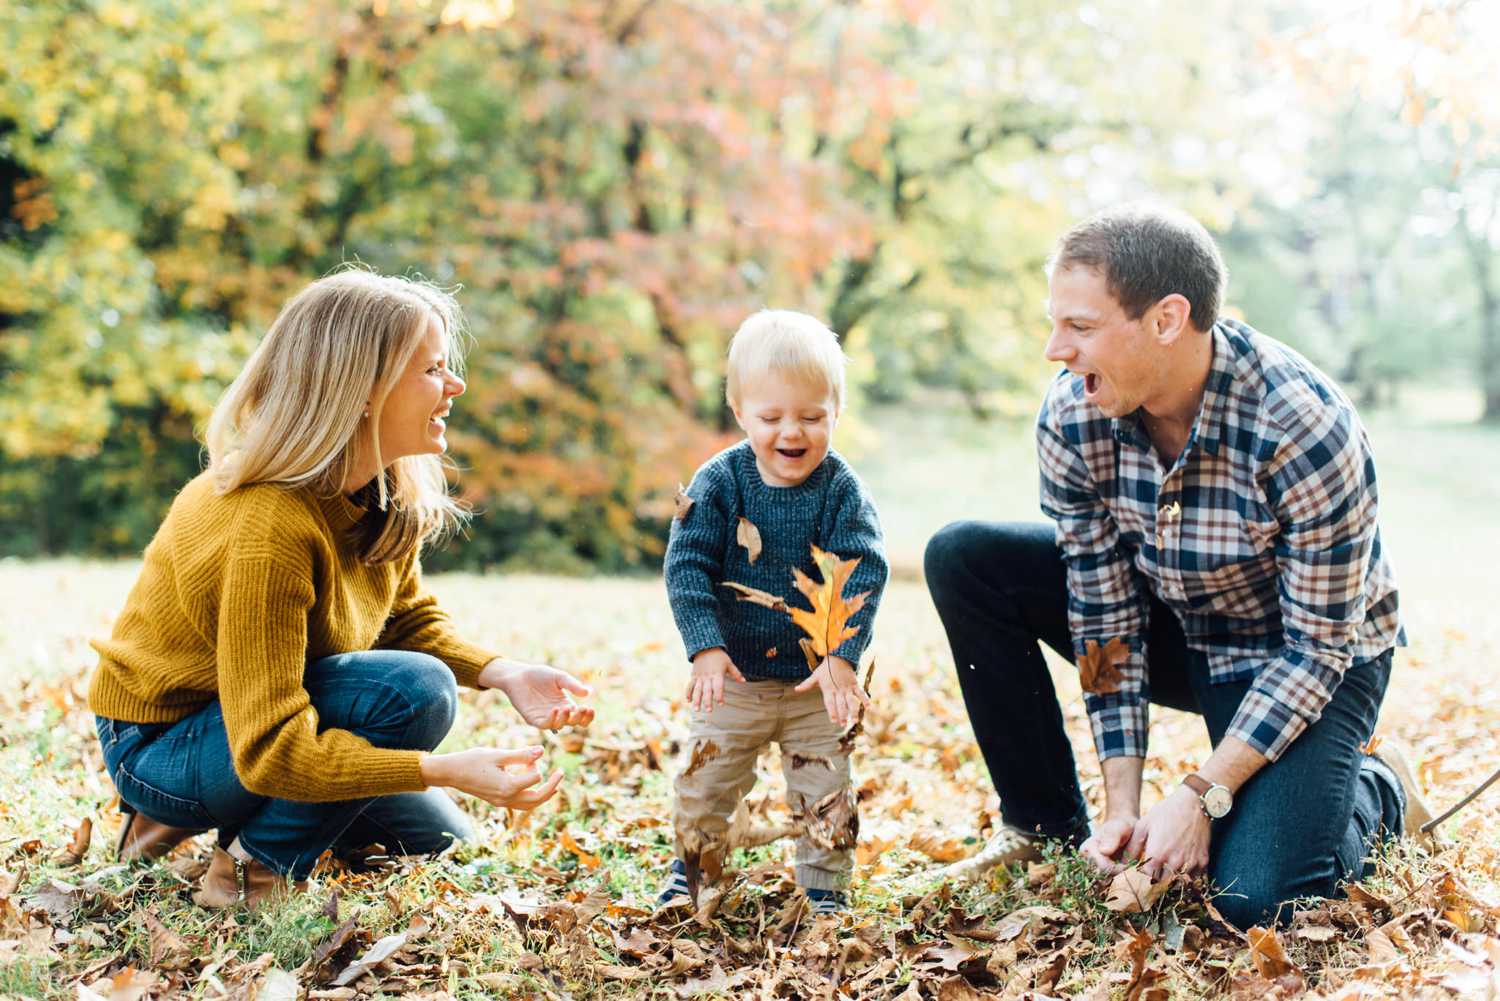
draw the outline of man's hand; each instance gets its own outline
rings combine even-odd
[[[596,711],[591,707],[578,705],[570,696],[588,697],[591,693],[590,687],[566,672],[546,665],[535,665],[497,659],[483,668],[478,680],[482,687],[500,689],[506,694],[513,706],[527,723],[542,729],[556,730],[568,725],[587,726],[592,722]]]
[[[1095,828],[1091,835],[1079,848],[1079,853],[1104,873],[1112,875],[1125,868],[1125,860],[1121,857],[1137,826],[1138,817],[1116,817],[1104,821]]]
[[[805,681],[795,687],[794,692],[804,692],[815,686],[820,687],[824,703],[830,719],[837,726],[846,727],[857,718],[859,706],[869,707],[870,700],[859,683],[854,668],[848,661],[836,656],[829,656]]]
[[[724,705],[724,680],[726,676],[742,683],[746,682],[744,677],[723,648],[715,647],[700,652],[693,657],[691,678],[687,691],[688,702],[696,710],[709,713],[715,705]]]
[[[1126,856],[1142,858],[1142,869],[1154,880],[1177,872],[1196,873],[1208,866],[1211,825],[1197,795],[1188,786],[1179,786],[1175,791],[1157,803],[1137,822],[1125,850]]]
[[[536,767],[543,748],[533,747],[511,750],[476,748],[457,752],[423,755],[420,767],[422,779],[429,786],[447,786],[483,799],[494,805],[513,809],[528,810],[546,801],[555,793],[563,777],[562,771],[555,771],[540,786],[541,777]]]

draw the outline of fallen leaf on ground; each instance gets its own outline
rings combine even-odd
[[[740,516],[737,523],[736,538],[738,544],[744,546],[747,551],[748,562],[754,564],[762,552],[762,540],[759,531],[755,525],[745,517]]]
[[[147,929],[149,941],[150,961],[153,968],[169,970],[182,970],[192,964],[197,951],[193,945],[180,935],[165,926],[161,921],[148,911],[141,911],[142,919]]]
[[[563,829],[559,837],[559,843],[563,848],[576,856],[580,866],[590,869],[598,868],[601,863],[600,857],[590,853],[583,849],[567,829]]]
[[[1258,972],[1267,979],[1274,980],[1288,973],[1300,973],[1297,967],[1289,961],[1285,954],[1279,935],[1274,928],[1253,927],[1246,932],[1252,960]]]
[[[928,830],[914,833],[908,843],[910,848],[921,853],[938,862],[953,863],[973,855],[978,848],[977,844],[968,839],[947,835],[939,831]]]
[[[1111,882],[1105,902],[1107,909],[1119,913],[1135,913],[1147,910],[1160,898],[1172,881],[1171,877],[1153,883],[1149,875],[1139,868],[1127,868],[1116,875]]]
[[[1077,661],[1080,672],[1080,684],[1084,691],[1094,694],[1109,694],[1118,692],[1123,676],[1119,668],[1128,658],[1130,649],[1119,637],[1111,638],[1102,648],[1095,639],[1086,641],[1084,654]]]
[[[86,856],[90,845],[93,825],[91,818],[84,818],[75,831],[70,843],[58,853],[57,861],[61,865],[68,866],[80,864]]]

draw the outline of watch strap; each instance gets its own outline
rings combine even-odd
[[[1192,773],[1184,777],[1183,784],[1187,786],[1197,795],[1201,797],[1207,793],[1214,785],[1197,773]]]

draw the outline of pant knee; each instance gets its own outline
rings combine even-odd
[[[1259,925],[1284,924],[1290,920],[1293,911],[1292,900],[1325,895],[1332,889],[1327,887],[1298,886],[1292,878],[1280,878],[1274,873],[1262,873],[1255,877],[1228,879],[1220,877],[1216,880],[1220,893],[1212,902],[1223,918],[1242,930]]]
[[[948,524],[929,539],[924,552],[924,575],[927,586],[935,602],[941,607],[947,596],[962,587],[961,580],[974,529],[978,523],[971,521],[960,521]]]
[[[386,683],[400,691],[408,707],[410,718],[407,730],[408,742],[412,749],[433,750],[444,739],[455,721],[458,703],[457,685],[451,670],[438,658],[426,654],[412,653],[402,657],[398,665],[394,665],[385,679]]]

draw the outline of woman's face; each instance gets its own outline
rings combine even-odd
[[[421,340],[403,372],[386,398],[379,417],[378,437],[381,459],[387,464],[405,456],[442,453],[447,450],[445,420],[451,409],[451,400],[464,392],[467,384],[448,368],[448,342],[437,319],[429,317]]]

